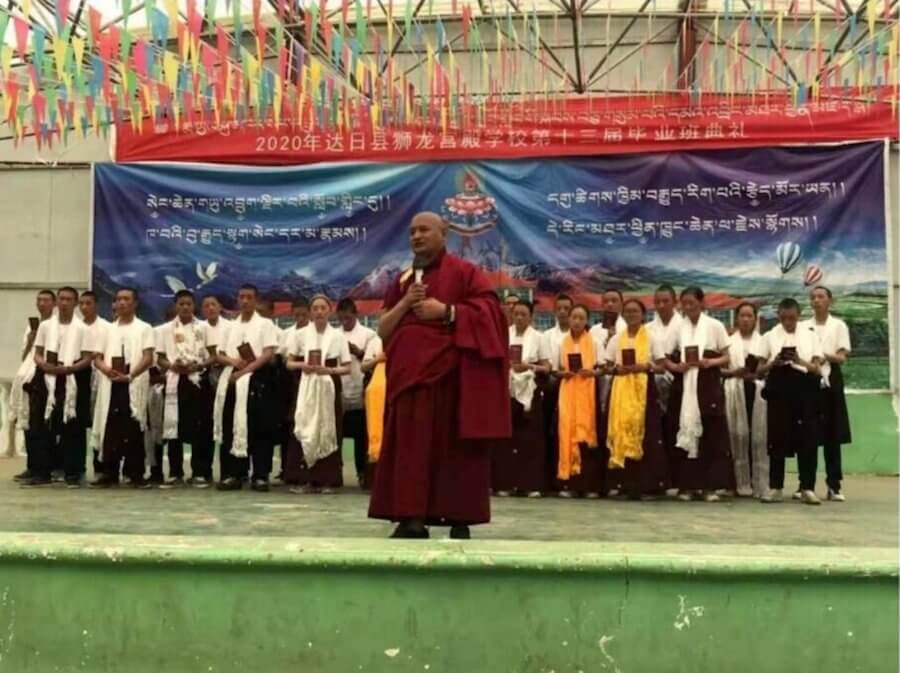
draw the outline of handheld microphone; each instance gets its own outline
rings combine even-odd
[[[425,260],[418,256],[416,256],[413,261],[414,279],[415,283],[421,284],[423,279],[425,263]]]

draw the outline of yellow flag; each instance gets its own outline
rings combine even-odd
[[[178,76],[178,70],[179,64],[177,59],[173,53],[165,50],[164,55],[163,67],[166,85],[169,89],[171,94],[174,96],[176,91]]]
[[[434,53],[432,48],[430,44],[426,44],[427,52],[427,60],[426,75],[428,83],[433,81],[434,57]]]
[[[57,34],[53,39],[53,49],[56,66],[57,79],[62,79],[65,69],[65,60],[68,47],[68,42]]]
[[[178,14],[178,0],[165,0],[166,4],[166,10],[169,17],[169,36],[173,35],[179,17]]]
[[[11,66],[11,61],[13,54],[13,47],[9,45],[3,45],[0,49],[0,64],[4,73],[8,73]]]
[[[374,102],[371,107],[371,113],[372,127],[373,133],[378,129],[380,121],[380,108],[377,102]]]
[[[32,0],[23,0],[22,5],[23,14],[26,21],[30,21],[31,8],[32,4]]]
[[[274,117],[276,125],[279,125],[282,110],[283,92],[283,83],[280,77],[276,76],[275,81],[275,88],[273,97]]]
[[[783,11],[779,11],[776,17],[776,39],[775,43],[776,49],[780,51],[783,31]]]
[[[319,88],[321,76],[321,64],[317,58],[311,57],[310,71],[311,89],[314,96],[317,96]]]
[[[80,73],[82,69],[82,62],[85,46],[85,40],[80,37],[72,37],[72,43],[75,59],[75,67],[77,72]]]
[[[77,109],[73,115],[73,121],[76,134],[79,139],[84,139],[84,129],[82,123],[82,117],[79,111]]]
[[[875,30],[878,8],[878,3],[873,0],[870,0],[867,5],[867,17],[869,29],[869,39],[874,39]]]

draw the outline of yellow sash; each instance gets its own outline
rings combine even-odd
[[[595,449],[597,441],[595,388],[595,378],[575,377],[561,380],[558,407],[558,424],[559,446],[558,479],[566,480],[581,473],[581,462],[580,445],[584,444]],[[580,336],[577,347],[570,334],[566,335],[561,346],[561,366],[563,371],[567,371],[569,353],[581,353],[583,369],[593,369],[596,361],[592,337],[586,332]]]
[[[368,448],[368,462],[373,463],[378,461],[381,450],[383,436],[386,393],[386,362],[379,362],[375,367],[372,378],[365,392],[366,420],[369,443]]]
[[[625,375],[616,375],[613,380],[609,409],[607,444],[610,453],[609,468],[624,468],[626,459],[639,460],[643,457],[642,445],[644,440],[648,374],[644,373],[634,373]],[[648,363],[650,359],[650,340],[649,331],[642,325],[633,339],[625,330],[619,334],[619,351],[626,348],[634,348],[636,365]]]

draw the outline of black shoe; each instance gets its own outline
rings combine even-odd
[[[65,483],[67,489],[78,489],[82,487],[82,482],[80,478],[66,478]]]
[[[33,479],[33,473],[27,469],[22,472],[18,474],[16,474],[13,478],[14,481],[27,481]]]
[[[172,477],[157,485],[161,489],[171,489],[183,486],[184,484],[184,479],[181,477]]]
[[[252,490],[259,492],[269,492],[270,488],[269,482],[267,480],[259,479],[253,479],[251,486]]]
[[[96,479],[89,484],[89,488],[110,488],[118,486],[119,483],[118,480],[112,478],[105,475],[101,475]]]
[[[51,478],[33,477],[26,481],[19,482],[21,487],[35,487],[50,486],[53,482]]]
[[[203,477],[192,477],[190,480],[190,484],[193,488],[202,489],[207,489],[210,485],[210,481]]]
[[[450,528],[449,538],[454,539],[462,539],[466,540],[471,539],[471,535],[469,527],[465,525],[455,525]]]
[[[60,471],[54,471],[51,475],[51,480],[55,483],[62,483],[65,481],[65,477],[64,472]]]
[[[400,539],[428,539],[430,535],[428,528],[417,529],[411,528],[407,523],[399,523],[389,538]]]
[[[222,491],[232,491],[241,490],[242,486],[242,481],[233,477],[229,477],[222,481],[217,485],[217,490]]]
[[[139,490],[144,490],[153,488],[153,485],[150,481],[143,478],[129,480],[128,484],[131,488]]]

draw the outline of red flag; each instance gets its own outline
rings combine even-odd
[[[101,13],[92,6],[88,6],[89,14],[89,18],[91,39],[92,43],[96,46],[99,40],[102,17]]]
[[[278,64],[278,72],[283,81],[287,79],[288,50],[283,46],[279,47]]]
[[[319,13],[321,28],[323,32],[326,30],[326,25],[329,24],[327,17],[327,0],[320,0]]]
[[[342,0],[342,21],[345,26],[348,22],[349,4],[349,0]]]
[[[471,18],[471,6],[467,4],[463,7],[462,18],[462,28],[464,48],[468,50],[469,38],[469,26]]]
[[[202,27],[202,23],[203,17],[201,13],[197,11],[196,4],[192,1],[187,2],[188,12],[188,27],[191,33],[195,38],[199,39]]]
[[[277,13],[279,17],[283,19],[285,15],[285,0],[278,0],[277,5]]]
[[[15,32],[17,49],[21,57],[24,59],[28,52],[28,40],[30,28],[29,24],[25,21],[17,16],[13,16],[14,28]]]
[[[304,8],[304,15],[305,43],[307,52],[311,52],[311,46],[313,19],[311,11],[308,8]]]
[[[145,41],[142,37],[138,41],[135,47],[133,55],[134,68],[140,77],[147,77],[146,60],[146,52],[147,46]]]
[[[120,47],[120,30],[114,23],[108,27],[108,33],[110,54],[108,60],[111,62],[117,60]]]
[[[228,34],[221,24],[216,24],[217,44],[217,48],[220,60],[224,61],[227,57],[229,46]]]
[[[255,25],[259,24],[260,20],[261,4],[261,0],[252,0],[252,13],[254,26]]]
[[[453,15],[456,16],[458,12],[457,0],[452,0],[451,10]]]

